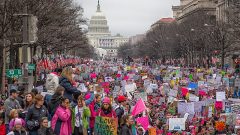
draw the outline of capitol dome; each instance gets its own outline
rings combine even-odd
[[[89,32],[88,33],[89,36],[109,36],[111,35],[109,29],[109,27],[107,23],[107,20],[104,14],[101,10],[99,1],[98,0],[97,10],[93,16],[91,18],[90,23],[88,29]]]

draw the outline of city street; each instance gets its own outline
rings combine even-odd
[[[123,0],[119,1],[109,0],[0,0],[0,135],[206,135],[240,135],[240,0]]]

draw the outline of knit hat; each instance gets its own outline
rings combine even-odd
[[[126,97],[124,96],[118,96],[118,102],[122,102],[126,101]]]
[[[14,126],[18,125],[22,125],[22,120],[18,118],[15,118],[14,125]]]
[[[111,102],[109,98],[107,97],[105,97],[102,102],[102,103],[106,103],[110,104]]]
[[[86,100],[90,99],[91,95],[90,93],[89,93],[85,95],[85,100]]]

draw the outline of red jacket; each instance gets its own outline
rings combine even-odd
[[[3,125],[0,125],[0,135],[6,135],[6,129],[5,124],[1,124]]]

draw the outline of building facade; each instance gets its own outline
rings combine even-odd
[[[143,39],[147,36],[144,34],[138,34],[134,36],[131,36],[129,39],[129,44],[131,45],[135,45],[143,40],[145,40]]]
[[[172,9],[173,13],[173,17],[178,21],[176,22],[182,22],[187,18],[194,14],[196,14],[203,11],[206,15],[214,17],[216,16],[216,4],[215,0],[180,0],[180,5],[178,6],[173,6]]]
[[[110,31],[109,28],[106,17],[101,10],[99,0],[98,2],[97,9],[96,13],[92,16],[89,24],[87,36],[89,40],[90,45],[91,45],[95,48],[100,48],[106,50],[107,53],[105,57],[111,58],[112,57],[116,57],[117,55],[117,51],[120,46],[125,43],[128,42],[129,39],[126,37],[122,36],[119,34],[115,35],[117,36],[112,36]],[[103,55],[105,55],[104,53]]]

